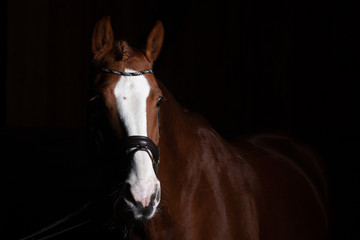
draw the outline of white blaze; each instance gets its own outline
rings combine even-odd
[[[121,76],[120,80],[117,83],[114,90],[114,94],[116,98],[119,115],[124,124],[129,136],[136,135],[147,136],[147,122],[146,101],[150,92],[150,86],[144,75],[140,75],[138,76]],[[155,185],[158,185],[159,190],[160,185],[153,169],[152,162],[148,154],[143,151],[137,151],[134,155],[134,164],[127,180],[131,187],[131,192],[135,200],[141,202],[145,207],[149,203],[151,195],[154,193]],[[137,217],[136,209],[133,204],[127,201],[127,202],[134,211],[135,217]],[[130,69],[125,69],[125,72],[134,72]]]
[[[146,100],[149,95],[150,91],[150,87],[148,82],[144,75],[140,75],[138,76],[122,76],[118,82],[115,87],[114,92],[116,98],[118,110],[120,117],[123,121],[128,132],[129,136],[136,135],[147,136],[147,129],[146,106]],[[133,72],[133,70],[125,69],[125,72]]]

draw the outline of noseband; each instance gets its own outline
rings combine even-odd
[[[160,162],[160,156],[159,149],[151,139],[145,136],[130,136],[126,138],[125,138],[123,142],[123,147],[124,147],[127,154],[131,156],[135,154],[138,151],[144,151],[148,154],[152,161],[153,167],[155,171],[156,175],[157,174],[159,162]]]
[[[158,166],[160,162],[160,146],[156,146],[156,145],[151,139],[146,136],[128,136],[122,141],[122,145],[124,148],[125,152],[128,156],[132,156],[138,151],[145,151],[149,156],[152,161],[152,164],[156,175],[158,171]],[[109,73],[117,75],[126,76],[137,76],[149,73],[153,74],[153,70],[147,70],[131,72],[122,72],[111,69],[103,68],[102,67],[101,72]],[[159,139],[160,137],[160,121],[159,110],[158,112],[158,117]]]

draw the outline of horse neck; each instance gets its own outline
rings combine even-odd
[[[206,129],[211,131],[211,128],[207,122],[198,114],[190,112],[182,107],[169,92],[165,87],[160,84],[162,90],[164,95],[167,100],[161,107],[160,113],[161,131],[160,145],[161,147],[161,159],[164,159],[160,165],[165,161],[171,161],[172,166],[181,167],[193,158],[197,153],[198,145],[200,141],[199,131]]]

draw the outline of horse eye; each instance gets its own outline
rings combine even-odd
[[[159,107],[161,105],[162,101],[162,99],[161,95],[158,99],[156,106],[157,107]]]

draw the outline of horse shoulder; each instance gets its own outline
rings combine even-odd
[[[206,126],[198,129],[197,133],[200,139],[203,164],[201,166],[204,175],[206,176],[208,188],[213,189],[214,194],[212,204],[212,208],[221,209],[221,212],[217,214],[216,225],[221,227],[228,235],[219,236],[222,240],[225,236],[229,239],[259,239],[258,210],[256,199],[258,194],[259,184],[257,176],[251,165],[244,161],[244,157],[237,151],[215,131],[210,127]]]

